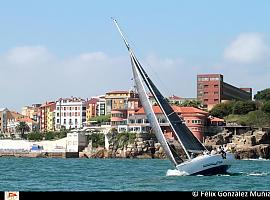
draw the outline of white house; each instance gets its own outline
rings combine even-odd
[[[55,119],[55,126],[56,130],[59,130],[63,125],[66,129],[75,128],[82,128],[83,124],[86,120],[86,102],[84,99],[73,97],[69,98],[61,98],[56,102]]]

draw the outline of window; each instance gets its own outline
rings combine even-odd
[[[71,126],[72,122],[72,119],[69,119],[69,123]]]
[[[76,118],[75,120],[75,124],[78,124],[78,122]]]
[[[57,119],[57,123],[60,123],[60,121],[61,120]]]
[[[215,102],[218,102],[218,99],[214,99]]]
[[[64,119],[64,124],[66,124],[66,119]]]
[[[208,99],[204,99],[205,102],[208,102]]]
[[[77,110],[77,107],[75,107],[75,110]]]
[[[61,108],[57,107],[57,111],[58,110]]]
[[[215,90],[214,94],[218,94],[217,90],[216,92]]]
[[[64,107],[64,110],[66,110],[66,107]]]
[[[208,88],[210,86],[208,85],[204,85],[204,88]]]
[[[212,77],[214,78],[210,78],[210,81],[218,81],[219,79],[219,77],[214,77],[216,78]]]
[[[218,85],[216,84],[215,83],[214,88],[218,88]]]
[[[61,114],[57,113],[57,117],[61,116],[59,115]]]
[[[64,113],[64,117],[66,117],[66,113]]]
[[[204,92],[204,94],[208,94],[208,92]]]

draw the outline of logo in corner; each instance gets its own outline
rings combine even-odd
[[[17,191],[18,192],[12,191],[7,191],[9,192],[5,192],[5,200],[19,200],[19,192]]]

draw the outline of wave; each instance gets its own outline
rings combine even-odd
[[[248,176],[266,176],[270,173],[263,172],[261,173],[250,173],[246,175]]]
[[[249,158],[251,159],[241,159],[243,160],[256,161],[270,161],[270,159],[261,158],[255,159]]]
[[[166,175],[167,176],[184,176],[189,175],[185,172],[182,172],[176,169],[172,170],[173,169],[168,169]]]

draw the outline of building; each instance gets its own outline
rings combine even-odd
[[[80,132],[70,132],[66,134],[68,135],[67,136],[66,147],[67,152],[79,152],[83,150],[88,144],[87,145],[87,140],[85,134]]]
[[[97,116],[107,115],[106,114],[106,102],[105,95],[101,95],[97,97],[98,100],[96,108],[96,112]]]
[[[90,100],[86,102],[86,120],[89,121],[91,120],[89,119],[96,117],[97,115],[97,105],[98,99],[95,98],[91,98]]]
[[[40,120],[38,119],[39,107],[42,105],[40,104],[34,104],[31,106],[26,106],[22,107],[22,111],[21,114],[30,118],[36,121]]]
[[[5,133],[7,130],[7,115],[8,109],[6,108],[0,108],[0,131],[1,133]]]
[[[204,107],[206,107],[209,111],[215,105],[224,101],[229,100],[252,100],[252,89],[250,88],[238,88],[223,81],[223,75],[219,74],[200,74],[198,75],[197,76],[197,99],[201,101]]]
[[[122,125],[127,124],[127,120],[128,116],[133,115],[134,115],[137,110],[138,110],[140,106],[140,102],[138,94],[132,90],[128,91],[115,91],[106,93],[106,108],[107,114],[111,114],[111,125],[114,126]]]
[[[58,99],[56,103],[55,118],[55,126],[56,130],[60,130],[63,126],[67,129],[80,128],[82,128],[84,123],[86,120],[86,101],[83,99],[75,97],[70,97],[72,98],[62,98]]]
[[[137,98],[138,96],[139,95],[132,90],[128,90],[130,91],[115,91],[107,92],[105,96],[106,104],[106,114],[111,114],[111,110],[123,110],[128,108],[128,99],[131,98]]]
[[[106,103],[105,96],[103,95],[95,97],[94,97],[87,101],[86,104],[86,118],[88,122],[91,118],[104,115],[106,114]]]
[[[56,107],[56,103],[53,101],[49,102],[47,102],[43,104],[39,107],[39,118],[40,130],[41,132],[54,131],[54,112]]]
[[[181,118],[185,121],[187,126],[196,137],[201,141],[203,141],[204,135],[204,129],[207,124],[208,113],[200,109],[192,107],[182,107],[173,105],[172,107],[173,109],[179,116]],[[126,125],[119,125],[118,128],[118,132],[149,132],[151,129],[150,124],[147,119],[146,115],[143,108],[141,108],[133,115],[128,117],[128,120]],[[169,124],[161,110],[159,106],[153,106],[153,109],[155,114],[164,133],[167,138],[173,138],[172,132],[170,128]]]

